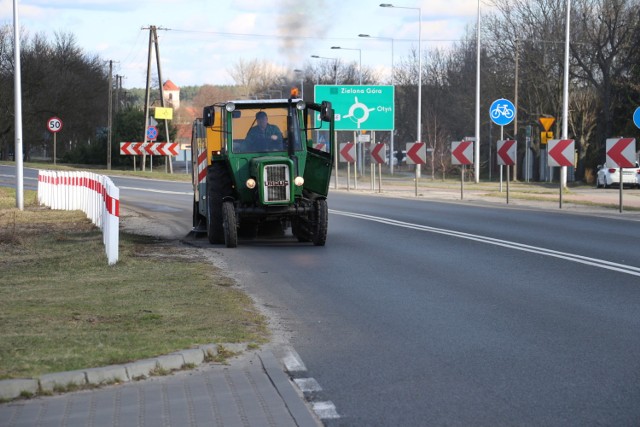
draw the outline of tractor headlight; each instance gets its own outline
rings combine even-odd
[[[249,189],[253,189],[256,187],[256,183],[255,179],[251,178],[248,178],[246,182],[246,187]]]
[[[306,103],[303,101],[298,101],[296,104],[296,108],[299,110],[304,110],[306,107]]]
[[[294,180],[294,184],[299,187],[303,186],[304,184],[304,178],[300,176],[296,176]]]
[[[235,109],[236,108],[234,103],[233,102],[229,102],[225,104],[225,108],[227,112],[233,112]]]

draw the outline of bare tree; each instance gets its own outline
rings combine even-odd
[[[222,86],[202,85],[191,102],[191,106],[201,113],[204,106],[211,105],[215,103],[228,101],[236,98],[240,95],[238,87],[226,86]]]
[[[235,82],[239,86],[245,91],[244,95],[262,98],[268,98],[269,90],[274,88],[274,86],[280,86],[280,91],[283,80],[284,72],[276,66],[268,61],[255,59],[249,60],[240,59],[228,70]]]
[[[579,161],[578,159],[579,175],[584,177],[585,181],[590,181],[594,177],[585,173],[587,156],[592,153],[591,146],[594,142],[594,135],[597,126],[598,112],[600,109],[600,101],[596,91],[590,87],[577,87],[571,92],[570,99],[570,108],[569,123],[571,131],[577,141]]]
[[[576,67],[576,74],[578,78],[590,85],[595,89],[601,101],[601,111],[599,131],[597,132],[596,149],[601,150],[604,139],[614,134],[620,125],[614,116],[616,105],[624,101],[628,90],[633,90],[633,86],[629,83],[634,72],[638,73],[638,66],[637,43],[640,39],[640,0],[578,0],[575,9],[574,29],[578,43],[572,45],[572,54]]]

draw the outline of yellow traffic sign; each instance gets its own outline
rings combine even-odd
[[[160,107],[155,107],[155,112],[154,117],[157,119],[161,119],[172,120],[173,116],[173,110],[172,108]]]
[[[555,121],[555,118],[551,117],[540,117],[539,119],[539,123],[541,124],[544,129],[544,130],[548,132]]]

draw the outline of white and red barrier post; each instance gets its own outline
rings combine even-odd
[[[40,205],[44,205],[56,210],[82,210],[93,223],[103,231],[103,241],[109,265],[115,264],[118,260],[119,230],[119,190],[108,177],[88,172],[68,172],[40,170],[38,178],[38,200]]]

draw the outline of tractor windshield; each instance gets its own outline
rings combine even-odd
[[[232,134],[233,142],[232,151],[235,153],[249,153],[278,152],[287,151],[289,141],[289,137],[287,129],[287,108],[256,108],[254,109],[248,109],[236,110],[233,119]],[[299,145],[299,140],[295,142]]]

